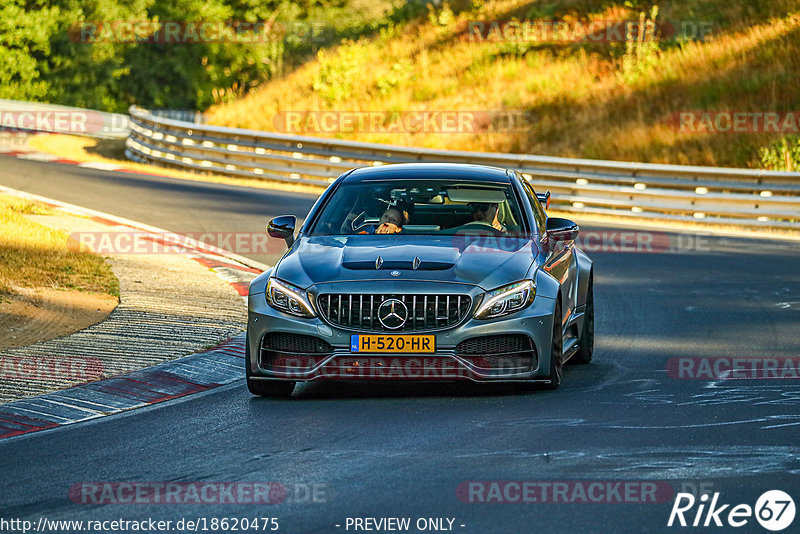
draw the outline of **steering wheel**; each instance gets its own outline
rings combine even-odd
[[[503,232],[497,229],[490,224],[482,221],[473,221],[454,228],[456,234],[471,232],[485,232],[498,237],[505,235]]]
[[[366,217],[366,212],[363,211],[358,215],[351,221],[350,226],[351,230],[355,233],[357,233],[364,228],[369,227],[378,227],[380,219],[370,219]]]

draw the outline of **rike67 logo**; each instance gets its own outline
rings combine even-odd
[[[704,494],[698,498],[689,493],[678,493],[668,520],[667,526],[696,527],[725,526],[735,528],[743,527],[749,523],[753,516],[763,528],[772,531],[782,531],[793,523],[796,511],[795,504],[791,496],[781,490],[770,490],[760,496],[753,507],[748,504],[740,504],[734,505],[720,503],[720,493],[716,492],[711,496]]]

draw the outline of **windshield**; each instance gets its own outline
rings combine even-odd
[[[511,185],[447,180],[398,180],[343,183],[333,194],[310,231],[311,236],[375,234],[400,234],[433,235],[463,234],[518,235],[527,228]]]

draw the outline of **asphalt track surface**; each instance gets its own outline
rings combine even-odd
[[[595,362],[585,366],[568,366],[561,390],[524,393],[505,386],[414,384],[310,384],[297,389],[292,400],[253,399],[241,383],[119,415],[0,441],[0,518],[91,520],[153,518],[159,520],[266,516],[279,518],[279,532],[347,532],[347,517],[396,517],[421,518],[454,518],[453,531],[466,533],[509,532],[666,532],[675,492],[720,492],[719,504],[754,504],[764,490],[785,490],[800,506],[800,380],[686,380],[669,376],[668,360],[681,357],[800,357],[800,246],[796,243],[751,239],[658,235],[681,249],[647,253],[592,250],[595,267],[596,335]],[[305,214],[314,199],[305,195],[103,171],[0,158],[0,184],[177,231],[261,232],[268,217],[286,213]],[[69,487],[84,481],[178,482],[278,482],[290,490],[287,500],[275,505],[219,504],[76,504],[69,499]],[[456,490],[467,481],[651,481],[673,492],[659,503],[583,503],[578,495],[557,503],[472,503]],[[738,532],[766,532],[752,516]],[[616,232],[620,229],[587,224],[581,232]],[[273,263],[275,254],[256,256],[258,260]],[[318,503],[305,495],[315,485]],[[786,532],[798,529],[800,516]],[[697,505],[685,517],[693,521]]]

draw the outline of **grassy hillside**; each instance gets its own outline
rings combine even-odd
[[[652,2],[626,0],[540,0],[524,2],[504,0],[458,0],[436,6],[421,4],[396,4],[395,11],[403,16],[387,16],[374,32],[319,52],[313,59],[232,102],[209,108],[211,123],[273,131],[276,114],[290,110],[372,110],[404,113],[411,110],[505,111],[528,114],[526,126],[518,131],[466,133],[329,133],[338,138],[452,149],[496,151],[623,160],[748,167],[787,166],[782,152],[791,151],[797,140],[782,133],[681,133],[673,121],[678,111],[800,111],[800,2],[796,0],[661,0],[655,13]],[[470,21],[542,20],[593,23],[600,27],[610,21],[637,20],[642,12],[662,29],[653,36],[632,34],[618,41],[566,42],[562,39],[481,40],[469,35]],[[708,26],[712,32],[704,36],[692,33],[692,26]],[[771,156],[759,152],[769,146],[777,147]],[[679,33],[669,36],[664,28],[676,28]]]
[[[314,55],[316,50],[346,38],[358,38],[384,22],[388,4],[365,0],[51,0],[2,0],[0,4],[0,98],[43,101],[123,113],[133,103],[149,107],[201,110],[216,102],[223,102],[240,95],[262,82],[292,69]]]

